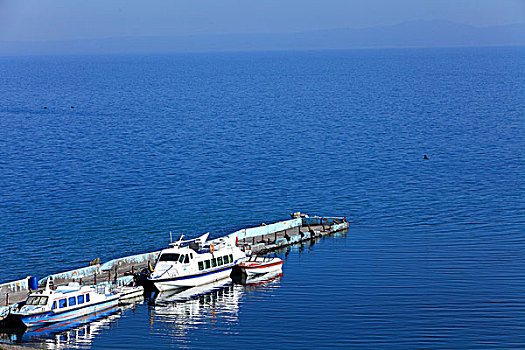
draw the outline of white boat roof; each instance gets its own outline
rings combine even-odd
[[[55,290],[55,292],[59,292],[64,294],[74,292],[76,292],[82,289],[83,288],[79,285],[60,285],[62,286],[58,286]]]
[[[67,294],[77,292],[88,292],[93,290],[90,286],[81,286],[80,284],[73,282],[72,282],[67,285],[60,285],[55,288],[57,289],[50,289],[46,287],[46,289],[39,291],[30,294],[30,296],[50,296],[56,294]]]

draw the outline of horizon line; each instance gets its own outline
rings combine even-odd
[[[121,39],[168,38],[210,37],[223,36],[263,35],[279,35],[302,34],[334,31],[355,30],[364,30],[394,27],[404,24],[425,23],[445,23],[460,26],[469,27],[475,29],[484,29],[525,25],[525,22],[519,22],[504,24],[500,24],[484,26],[479,26],[447,20],[433,19],[435,20],[414,20],[397,22],[393,24],[359,27],[334,27],[321,29],[271,32],[236,32],[214,33],[198,33],[155,35],[119,35],[100,37],[89,37],[69,39],[55,39],[33,40],[0,40],[0,43],[9,44],[22,44],[45,43],[58,43],[84,41],[97,41]]]

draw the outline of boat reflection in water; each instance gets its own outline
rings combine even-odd
[[[156,296],[153,302],[150,323],[159,322],[155,325],[166,329],[174,335],[181,338],[185,338],[189,330],[197,328],[200,325],[208,324],[219,321],[222,322],[236,322],[238,318],[239,301],[242,291],[236,288],[232,283],[230,279],[224,279],[219,281],[183,290],[174,290],[162,292]]]
[[[265,286],[273,283],[277,281],[281,278],[283,274],[282,270],[279,270],[261,275],[234,274],[231,277],[234,283],[241,285],[250,290]]]
[[[113,307],[98,313],[91,314],[71,320],[40,327],[35,327],[27,330],[21,329],[5,329],[0,330],[0,341],[8,343],[40,343],[41,347],[50,349],[73,348],[89,348],[95,336],[104,330],[109,328],[112,322],[120,316],[120,309],[117,305]]]
[[[184,341],[187,337],[189,332],[194,329],[210,327],[216,323],[226,324],[224,323],[236,324],[238,320],[238,315],[241,299],[246,291],[250,291],[278,281],[283,274],[263,275],[252,278],[245,279],[238,284],[232,282],[229,278],[197,287],[161,292],[152,300],[150,319],[150,325],[155,328],[159,328],[177,338]]]

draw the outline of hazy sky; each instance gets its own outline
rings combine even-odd
[[[199,34],[291,32],[338,28],[354,28],[393,24],[415,20],[444,20],[479,26],[485,26],[525,22],[525,0],[312,0],[97,0],[0,0],[0,41],[32,41],[129,36],[165,36]]]

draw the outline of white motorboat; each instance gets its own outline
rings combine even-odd
[[[30,294],[24,303],[23,303],[8,316],[15,325],[21,323],[26,327],[35,327],[75,319],[87,315],[104,311],[118,306],[119,293],[111,292],[107,286],[99,286],[95,287],[87,286],[81,286],[77,283],[72,283],[62,286],[58,286],[55,290],[51,289],[49,282],[44,290]]]
[[[178,241],[170,244],[169,248],[162,250],[148,279],[161,292],[166,290],[197,286],[220,280],[226,278],[230,275],[232,268],[243,260],[246,256],[235,244],[235,242],[228,238],[220,238],[207,242],[209,232],[197,238],[184,241],[182,234]]]
[[[120,305],[124,304],[133,303],[137,301],[138,299],[142,299],[144,296],[144,287],[142,286],[124,286],[118,288],[119,296],[119,303]]]

